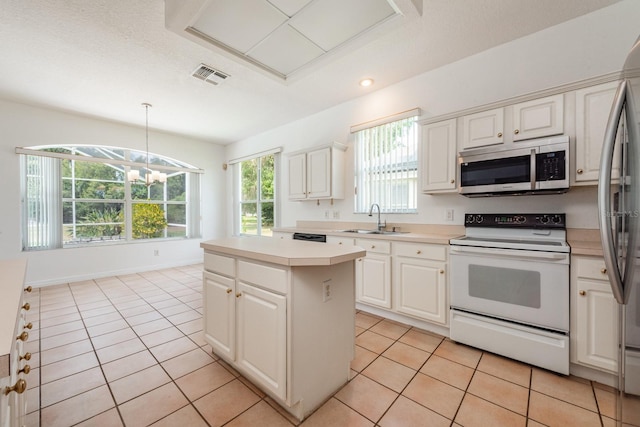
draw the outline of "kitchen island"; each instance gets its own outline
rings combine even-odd
[[[204,258],[203,292],[204,298],[204,332],[206,342],[212,346],[214,353],[244,375],[298,419],[304,419],[349,380],[351,361],[354,355],[355,305],[355,260],[366,255],[363,248],[293,240],[278,240],[267,237],[238,237],[203,242]]]

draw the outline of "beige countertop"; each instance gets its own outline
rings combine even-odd
[[[202,242],[200,246],[206,251],[235,257],[239,257],[286,266],[311,266],[332,265],[354,260],[366,255],[366,250],[356,246],[350,246],[327,245],[304,241],[274,239],[270,237],[234,237],[230,238]]]
[[[26,259],[17,259],[15,260],[0,260],[0,270],[2,277],[0,280],[0,377],[5,377],[9,375],[10,369],[10,357],[16,341],[15,332],[16,322],[21,308],[20,304],[24,289],[24,281],[27,263]]]
[[[571,248],[571,254],[576,255],[589,255],[602,257],[603,255],[600,237],[600,229],[567,229],[567,241]]]

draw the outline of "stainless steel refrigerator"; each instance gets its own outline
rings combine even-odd
[[[598,189],[598,199],[600,228],[604,257],[611,288],[617,304],[615,328],[618,332],[616,351],[617,355],[616,408],[616,424],[640,426],[640,248],[640,59],[640,37],[625,60],[621,81],[614,99],[604,138]],[[612,184],[611,175],[615,144],[620,144],[620,178],[618,183]]]

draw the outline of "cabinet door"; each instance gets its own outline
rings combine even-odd
[[[230,360],[235,360],[235,295],[234,291],[235,287],[235,280],[207,272],[204,272],[203,281],[204,303],[205,307],[203,323],[205,339],[212,347],[215,352],[222,356],[226,356]]]
[[[490,145],[499,144],[503,143],[504,111],[503,107],[498,109],[490,110],[462,117],[463,123],[462,149],[468,149]]]
[[[366,257],[357,259],[356,274],[356,299],[360,302],[385,308],[391,308],[391,277],[390,273],[391,263],[391,257],[388,255],[384,255],[372,253],[367,253]]]
[[[596,183],[598,179],[601,154],[604,135],[614,97],[618,86],[618,81],[608,83],[576,91],[576,141],[575,145],[576,157],[576,163],[575,182],[591,182]],[[613,161],[612,178],[618,179],[620,175],[619,161],[620,157],[619,150],[620,144],[616,143]]]
[[[578,294],[576,300],[576,354],[577,362],[617,373],[617,348],[618,330],[616,321],[618,317],[617,311],[618,307],[616,302],[612,295],[609,283],[605,281],[597,281],[578,278],[576,287]]]
[[[448,314],[446,284],[446,277],[444,264],[436,263],[405,257],[395,257],[394,266],[395,311],[440,324],[446,324],[448,320]]]
[[[278,397],[284,400],[286,396],[286,297],[260,289],[242,282],[238,282],[236,299],[237,303],[237,364],[243,368],[251,379],[271,391]]]
[[[324,148],[318,150],[312,151],[307,154],[307,198],[324,198],[331,197],[331,148]]]
[[[456,119],[451,119],[443,122],[435,123],[423,126],[422,131],[422,192],[428,192],[435,191],[456,190],[456,185],[455,181],[457,161],[456,160]]]
[[[562,134],[564,130],[564,96],[561,94],[517,104],[513,106],[513,141],[515,141],[548,136]]]
[[[293,155],[288,158],[289,177],[288,188],[289,199],[304,199],[307,197],[306,182],[306,153],[300,153],[302,154]]]

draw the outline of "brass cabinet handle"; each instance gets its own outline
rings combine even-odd
[[[579,168],[581,169],[577,169],[577,174],[583,174],[583,169]]]
[[[242,296],[243,295],[239,292],[237,293],[236,294],[236,298],[238,298]]]
[[[502,132],[499,132],[497,135],[498,138],[501,138],[503,136]]]
[[[19,379],[15,384],[14,386],[10,387],[6,387],[4,392],[5,396],[14,391],[19,394],[21,394],[26,390],[27,386],[26,381],[23,379]]]
[[[339,246],[340,245],[344,244],[342,242],[338,242]]]
[[[15,338],[24,342],[24,341],[28,340],[29,334],[25,331]]]
[[[417,250],[417,252],[416,252],[418,255],[422,253],[421,250]]]
[[[33,286],[29,286],[25,288],[24,291],[28,293],[31,293],[33,288],[31,287]]]
[[[584,296],[586,295],[586,291],[582,290],[580,292],[579,290],[579,295]]]
[[[30,373],[30,369],[31,369],[29,365],[25,365],[22,369],[18,371],[18,374],[23,373],[26,375],[28,375]]]
[[[371,249],[374,249],[375,247],[375,245],[371,245]]]
[[[452,178],[450,181],[451,184],[454,184],[455,182],[454,178],[453,180]]]
[[[514,134],[517,134],[515,135],[519,134],[519,130],[517,128],[515,131],[514,129]]]
[[[607,274],[607,270],[606,268],[602,268],[601,271],[602,274]]]
[[[361,258],[357,260],[359,261],[357,262],[361,262],[362,260],[362,258]]]
[[[33,326],[32,322],[27,323],[29,324],[24,325],[24,328],[27,329],[31,330]]]
[[[30,305],[29,303],[25,303],[22,307],[25,311],[29,311],[30,309]]]
[[[442,269],[438,272],[441,274],[444,274],[445,271]]]
[[[229,287],[226,291],[227,294],[230,294],[233,290],[230,288]]]
[[[20,356],[20,360],[27,360],[27,361],[31,360],[32,355],[30,355],[32,354],[28,352],[26,353],[22,356]]]

